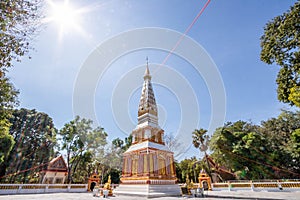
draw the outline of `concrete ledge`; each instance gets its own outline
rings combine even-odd
[[[116,195],[124,195],[126,196],[130,195],[137,196],[141,196],[149,198],[160,197],[174,196],[178,196],[178,198],[181,194],[179,185],[175,184],[176,185],[151,185],[147,184],[135,185],[130,185],[120,184],[118,188],[117,188],[112,192]]]

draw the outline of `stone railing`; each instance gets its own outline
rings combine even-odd
[[[69,192],[86,192],[87,190],[87,184],[0,184],[0,195],[7,194],[21,194],[40,193],[50,193]]]
[[[242,181],[244,182],[235,182],[217,183],[213,183],[212,186],[212,190],[227,190],[232,191],[243,190],[262,191],[277,191],[281,190],[286,191],[291,191],[295,190],[296,191],[300,191],[300,181],[283,181],[285,182],[280,181],[274,182],[275,181],[265,182],[256,181],[250,182],[246,182]]]

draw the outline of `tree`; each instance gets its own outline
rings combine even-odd
[[[87,165],[85,166],[80,166],[83,168],[87,168],[89,163],[83,163],[82,162],[83,159],[88,159],[93,160],[99,157],[103,157],[105,152],[104,148],[107,143],[106,140],[107,134],[104,129],[100,127],[92,128],[92,120],[82,119],[77,115],[76,118],[68,123],[67,122],[59,132],[62,138],[62,150],[66,150],[67,157],[68,173],[68,177],[67,179],[68,183],[74,182],[73,177],[77,177],[77,180],[81,180],[86,177],[81,172],[77,170],[80,164],[81,163]],[[89,158],[89,154],[93,155],[92,158]]]
[[[276,166],[282,169],[286,169],[284,171],[276,170],[278,176],[294,177],[292,172],[296,173],[300,173],[299,167],[299,162],[297,159],[295,160],[293,152],[297,151],[297,145],[296,146],[297,141],[293,135],[300,127],[300,112],[298,111],[294,112],[283,110],[280,115],[276,118],[272,118],[261,123],[261,132],[266,138],[271,149],[270,158]],[[288,175],[284,173],[289,172]],[[292,149],[295,147],[296,149]]]
[[[35,110],[30,110],[22,108],[22,109],[14,111],[10,120],[11,125],[10,129],[10,133],[14,140],[14,145],[12,150],[7,158],[1,167],[1,176],[6,175],[10,183],[17,182],[21,182],[25,183],[29,182],[34,178],[35,174],[39,168],[35,168],[37,167],[42,166],[48,163],[55,154],[56,136],[56,129],[54,126],[52,118],[46,114]],[[12,175],[20,171],[25,171],[23,173]]]
[[[101,158],[97,158],[98,162],[99,160],[99,165],[101,168],[101,175],[103,179],[102,178],[101,183],[105,183],[108,179],[109,174],[110,175],[113,183],[119,183],[122,170],[123,154],[125,150],[123,148],[119,147],[114,147],[114,145],[109,146],[106,151],[104,156]]]
[[[231,171],[235,173],[237,179],[258,179],[299,178],[300,171],[299,166],[299,147],[300,111],[293,112],[283,110],[281,114],[276,118],[272,118],[266,121],[262,121],[260,125],[254,125],[248,122],[243,121],[239,121],[232,123],[230,122],[219,128],[213,134],[209,144],[210,148],[213,152],[211,156],[215,162]]]
[[[127,150],[126,145],[124,145],[124,141],[118,138],[117,138],[112,141],[111,149],[110,147],[108,152],[107,150],[106,156],[109,160],[109,162],[107,163],[110,168],[111,169],[113,169],[116,171],[122,172],[123,157],[123,153]],[[112,178],[112,179],[117,180],[116,178]],[[116,173],[115,174],[116,176]]]
[[[201,152],[204,152],[205,156],[205,158],[209,172],[210,174],[210,167],[209,163],[207,159],[207,154],[206,152],[208,148],[209,136],[207,134],[207,130],[200,128],[202,129],[198,129],[200,130],[195,129],[192,134],[193,144],[195,148],[199,148]]]
[[[296,86],[295,86],[290,89],[290,93],[288,99],[294,104],[298,107],[300,107],[300,87]]]
[[[131,146],[132,142],[132,135],[127,136],[124,141],[119,138],[114,139],[112,142],[111,146],[109,147],[105,153],[105,155],[102,159],[98,159],[101,166],[101,171],[103,179],[101,182],[104,183],[106,182],[109,175],[111,176],[111,179],[113,183],[119,183],[122,172],[123,158],[123,153]]]
[[[11,124],[9,120],[12,116],[13,109],[17,104],[18,106],[17,95],[18,93],[8,79],[3,77],[0,74],[0,146],[1,144],[0,153],[0,167],[9,154],[14,144],[14,140],[12,136],[9,133],[9,128]],[[1,169],[0,172],[0,177],[4,172],[1,173]]]
[[[184,182],[182,178],[182,170],[179,163],[177,163],[179,162],[175,160],[174,162],[175,166],[176,174],[177,178],[177,182],[179,183],[183,183]]]
[[[299,171],[300,161],[300,129],[296,129],[291,135],[291,137],[289,143],[287,147],[287,151],[290,153],[292,158],[294,162],[294,166],[298,166],[297,168],[299,172],[300,170]]]
[[[20,61],[20,58],[29,52],[30,47],[30,43],[38,30],[40,26],[40,20],[42,16],[40,10],[42,6],[41,0],[1,0],[0,5],[0,70],[0,78],[7,70],[7,68],[11,67],[14,60]]]
[[[74,172],[76,173],[72,173],[72,181],[76,183],[86,183],[87,179],[88,176],[89,178],[91,174],[95,171],[96,167],[97,167],[93,161],[94,157],[91,151],[86,151],[81,157],[78,163],[77,169],[78,170]]]
[[[300,40],[300,0],[291,7],[289,11],[284,13],[281,15],[276,17],[266,24],[264,30],[264,34],[261,38],[261,60],[268,64],[276,63],[281,67],[276,80],[278,86],[277,91],[278,95],[278,99],[283,102],[300,107],[300,78],[300,50],[299,46]]]
[[[179,145],[180,145],[179,141],[175,138],[173,134],[164,134],[164,138],[165,144],[168,148],[169,150],[173,152],[177,150],[178,150]]]
[[[3,163],[10,151],[13,145],[13,137],[8,133],[10,125],[9,121],[12,109],[17,103],[17,92],[5,76],[5,73],[15,60],[20,61],[20,58],[28,52],[30,47],[29,41],[30,43],[38,28],[41,15],[37,10],[41,7],[40,0],[2,0],[0,3],[0,144],[5,145],[5,148],[0,148],[0,165]],[[1,168],[0,176],[5,171]]]
[[[269,168],[265,166],[269,166],[267,157],[268,151],[267,141],[259,131],[259,127],[243,121],[238,121],[234,123],[228,123],[221,127],[216,130],[213,135],[210,142],[210,147],[213,152],[212,156],[215,162],[231,171],[235,172],[235,173],[239,179],[256,179],[267,178],[269,169]]]
[[[3,163],[9,154],[12,149],[15,142],[13,136],[12,137],[4,127],[7,127],[7,124],[3,124],[3,121],[0,121],[0,129],[1,127],[0,134],[0,165],[1,167]],[[3,175],[4,172],[1,172],[4,169],[3,167],[2,170],[0,170],[0,176]]]
[[[176,172],[178,180],[178,182],[183,183],[186,181],[186,176],[188,175],[191,181],[192,180],[194,181],[192,182],[197,182],[198,178],[198,176],[202,168],[206,168],[204,162],[197,159],[195,158],[197,157],[190,157],[192,158],[182,160],[181,162],[177,163],[175,163],[176,168]],[[195,165],[195,163],[198,163],[198,165]]]
[[[206,154],[207,148],[208,150],[207,144],[209,140],[209,136],[207,134],[207,130],[200,128],[202,129],[197,130],[196,128],[192,134],[193,142],[193,146],[194,144],[195,148],[199,148],[201,150],[199,151],[205,152],[205,156]]]
[[[124,150],[126,151],[132,144],[132,140],[133,138],[131,133],[129,136],[125,138],[125,143]]]
[[[123,148],[124,147],[123,144],[124,146],[124,141],[119,138],[117,138],[113,140],[112,143],[113,148]]]

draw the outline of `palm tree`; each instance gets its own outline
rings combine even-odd
[[[208,166],[209,172],[210,170],[210,166],[208,162],[207,155],[206,150],[207,152],[208,146],[209,136],[207,134],[207,130],[200,128],[199,130],[195,129],[192,134],[193,142],[193,146],[194,144],[195,148],[199,148],[202,153],[203,151],[205,155],[205,159]]]

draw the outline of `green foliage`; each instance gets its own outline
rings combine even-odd
[[[174,161],[176,173],[177,178],[177,182],[179,183],[183,183],[184,182],[182,178],[182,171],[180,166],[178,162],[176,161]]]
[[[104,153],[105,153],[104,148],[107,143],[106,141],[107,135],[103,128],[99,127],[92,129],[92,120],[82,119],[78,116],[75,119],[64,125],[64,126],[59,132],[61,139],[62,150],[65,150],[67,154],[68,174],[68,178],[67,182],[70,183],[74,181],[77,181],[81,182],[82,180],[87,178],[87,174],[92,173],[89,172],[78,170],[78,167],[86,169],[90,169],[90,162],[81,162],[85,159],[87,159],[91,162],[99,157],[103,157]],[[76,176],[76,180],[71,179]]]
[[[9,130],[11,124],[9,120],[12,116],[13,108],[18,105],[18,102],[17,97],[18,93],[13,86],[9,81],[9,79],[4,77],[1,73],[1,70],[0,73],[0,148],[0,177],[2,177],[5,173],[5,161],[10,152],[11,151],[14,144],[14,140],[12,136],[10,135]]]
[[[4,142],[7,146],[0,149],[0,164],[1,166],[12,147],[13,141],[8,131],[10,126],[9,119],[11,116],[11,111],[17,103],[17,95],[18,93],[5,77],[5,73],[9,67],[11,67],[14,60],[20,61],[20,58],[28,52],[30,47],[29,43],[32,39],[39,26],[39,20],[41,16],[37,10],[40,6],[40,0],[2,0],[0,3],[0,126],[0,142],[3,146]],[[6,170],[2,167],[0,170],[0,177]]]
[[[8,67],[11,67],[14,60],[20,61],[20,58],[28,52],[30,48],[30,42],[40,26],[40,20],[42,16],[39,10],[41,9],[41,0],[1,0],[0,5],[0,75],[6,71]]]
[[[0,130],[1,138],[5,140],[7,143],[6,139],[10,138],[9,133],[9,128],[11,124],[10,125],[9,119],[11,118],[12,114],[13,108],[18,105],[17,97],[18,93],[8,79],[0,76]],[[11,146],[7,146],[6,148],[1,148],[0,150],[0,154],[5,155],[10,152],[7,150],[11,150]],[[1,162],[1,156],[0,157],[0,165],[3,160]]]
[[[52,120],[47,114],[35,111],[36,110],[19,109],[21,110],[14,110],[13,114],[10,120],[11,125],[10,129],[10,133],[14,140],[14,145],[12,150],[7,158],[4,162],[1,167],[2,171],[1,170],[2,175],[6,174],[7,178],[6,181],[11,183],[22,182],[27,183],[35,174],[37,169],[28,170],[35,167],[40,166],[49,162],[50,158],[55,154],[54,150],[56,143],[56,130]],[[12,175],[15,173],[23,170],[27,170],[29,171],[20,174]]]
[[[281,68],[276,79],[278,87],[277,90],[279,100],[285,103],[294,104],[299,107],[300,103],[299,94],[299,89],[300,81],[299,77],[300,69],[300,51],[299,47],[300,37],[300,0],[291,7],[289,11],[281,15],[276,17],[266,24],[264,30],[264,34],[261,38],[261,60],[268,64],[277,63]]]
[[[290,93],[288,99],[288,100],[292,102],[298,107],[300,107],[300,87],[296,85],[297,86],[293,86],[290,90]]]
[[[281,111],[283,112],[276,118],[272,118],[266,121],[263,121],[260,126],[254,125],[250,123],[242,121],[238,121],[234,123],[228,123],[222,127],[217,129],[214,133],[209,144],[210,148],[213,152],[211,156],[215,162],[236,173],[238,179],[261,179],[284,178],[299,178],[300,171],[299,168],[299,138],[300,118],[300,112]]]
[[[17,98],[18,92],[9,81],[9,79],[4,77],[1,77],[0,75],[0,120],[9,120],[9,119],[11,116],[12,111],[14,107],[18,105],[18,101]]]
[[[290,153],[287,149],[289,148],[291,136],[294,131],[300,127],[300,115],[299,111],[295,112],[287,111],[283,111],[277,118],[272,118],[266,121],[262,121],[262,132],[268,139],[268,143],[271,149],[270,157],[277,167],[285,168],[290,171],[297,171],[297,165],[292,161],[292,157]]]
[[[9,133],[8,135],[7,131],[0,131],[0,166],[1,166],[9,154],[12,149],[13,146],[15,142],[14,143],[14,139]],[[0,121],[0,126],[2,130],[2,124]]]
[[[103,178],[102,183],[106,183],[108,181],[108,177],[110,174],[111,178],[111,182],[117,184],[119,184],[121,175],[122,175],[122,170],[117,170],[119,169],[112,168],[109,172],[109,173],[104,174]]]
[[[105,183],[107,180],[107,178],[110,174],[111,176],[112,183],[119,183],[122,171],[123,159],[123,154],[130,146],[132,142],[132,135],[129,135],[129,137],[126,137],[124,141],[119,138],[114,139],[112,142],[111,147],[106,149],[105,155],[101,157],[97,157],[97,160],[99,164],[99,168],[101,169],[101,173],[104,178],[101,183]]]
[[[112,142],[112,148],[120,148],[124,151],[125,151],[131,146],[132,142],[132,135],[130,134],[129,136],[124,139],[124,141],[119,138],[114,139]]]
[[[105,167],[108,171],[108,174],[111,169],[123,170],[122,169],[122,163],[123,153],[126,151],[122,148],[118,147],[116,148],[112,145],[109,149],[108,147],[104,155],[105,156],[98,157],[97,160],[103,165],[105,165]]]
[[[210,138],[207,134],[207,130],[200,128],[199,130],[195,129],[192,134],[193,144],[195,148],[199,148],[201,152],[204,152],[204,158],[206,162],[206,170],[211,177],[211,172],[210,165],[207,158],[207,154],[206,152],[208,148],[208,144],[210,140]]]
[[[180,162],[179,163],[175,162],[176,172],[179,184],[180,183],[185,183],[186,179],[187,174],[188,175],[190,179],[190,182],[192,179],[194,183],[197,182],[198,182],[198,177],[200,172],[202,168],[206,169],[206,164],[205,166],[204,161],[197,160],[196,157],[191,157],[193,158],[185,159]]]
[[[93,159],[94,157],[92,153],[93,152],[87,151],[85,152],[84,152],[79,161],[76,172],[72,174],[72,179],[74,183],[86,183],[87,177],[89,177],[91,175],[95,168],[95,165],[93,165]]]
[[[291,138],[287,147],[288,152],[290,153],[292,158],[295,163],[295,166],[300,166],[300,129],[297,129],[292,133]]]
[[[40,0],[2,0],[0,3],[0,142],[1,146],[0,151],[0,177],[5,175],[9,160],[13,158],[7,158],[14,145],[20,145],[20,141],[14,141],[15,136],[10,136],[9,129],[11,125],[10,119],[12,116],[12,109],[18,104],[17,99],[17,92],[5,76],[5,72],[13,65],[13,61],[20,61],[21,57],[28,53],[30,48],[30,43],[34,36],[40,25],[39,20],[42,16],[38,10],[41,8]],[[33,158],[25,158],[22,164],[10,168],[11,171],[27,167],[24,162],[30,163],[35,162]],[[12,121],[13,125],[15,125],[16,121]],[[19,155],[15,159],[20,159]],[[28,181],[25,177],[23,181]],[[15,156],[14,152],[10,153]],[[18,154],[23,155],[24,154],[20,153]]]
[[[252,178],[250,172],[260,177],[259,173],[256,173],[257,170],[256,166],[258,165],[254,162],[249,162],[249,159],[257,161],[264,161],[264,158],[261,157],[259,149],[263,143],[262,141],[264,140],[258,132],[258,127],[249,123],[242,121],[238,121],[234,123],[228,123],[223,127],[216,130],[211,139],[210,143],[210,147],[213,151],[212,157],[219,165],[223,166],[229,170],[236,172],[243,172],[242,179],[247,179]],[[246,173],[245,169],[250,169],[248,173]]]
[[[124,149],[125,151],[131,146],[133,137],[132,138],[132,134],[129,135],[129,136],[125,138],[125,144]]]
[[[207,144],[209,140],[209,136],[207,134],[207,130],[200,128],[202,129],[197,130],[196,128],[192,134],[193,144],[196,147],[194,148],[199,148],[200,150],[201,151],[206,152],[207,148]]]
[[[117,138],[113,140],[112,143],[113,147],[116,148],[123,148],[124,146],[124,141],[119,138]]]

